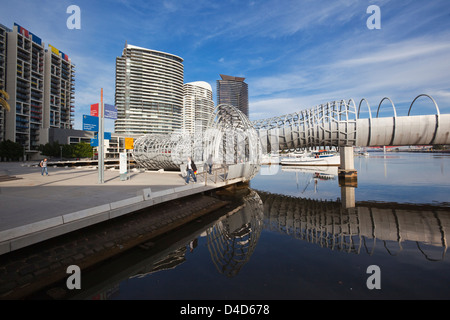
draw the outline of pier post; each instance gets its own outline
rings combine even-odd
[[[355,186],[343,185],[341,187],[340,185],[341,191],[341,200],[342,208],[345,209],[354,208],[356,203],[355,198]]]
[[[346,146],[340,148],[340,164],[338,172],[339,182],[340,184],[344,185],[348,183],[354,185],[357,179],[357,172],[354,167],[354,152],[352,146]]]

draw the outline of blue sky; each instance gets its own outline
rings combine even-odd
[[[389,97],[394,102],[399,115],[406,115],[412,101],[420,94],[429,94],[436,100],[442,113],[450,113],[450,0],[375,0],[371,1],[351,0],[334,1],[292,0],[195,0],[114,0],[110,1],[20,0],[11,1],[1,0],[0,22],[11,29],[14,21],[41,38],[46,45],[50,44],[69,55],[76,67],[75,128],[82,129],[82,114],[89,114],[89,105],[100,101],[100,88],[104,89],[105,103],[114,104],[115,58],[121,55],[125,43],[174,54],[184,58],[184,82],[205,81],[212,85],[216,102],[215,87],[220,74],[245,77],[249,87],[250,120],[255,120],[300,111],[329,101],[354,99],[358,103],[363,98],[367,98],[374,114],[382,98]],[[81,10],[81,29],[67,29],[66,22],[71,15],[65,12],[70,5],[77,5]],[[370,30],[365,23],[372,15],[366,11],[370,5],[377,5],[381,10],[381,30]],[[434,113],[434,107],[427,99],[421,98],[414,107],[418,113]],[[382,110],[392,116],[392,107],[383,104]],[[113,122],[108,119],[105,130],[113,131]]]

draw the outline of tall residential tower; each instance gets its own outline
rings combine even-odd
[[[168,134],[182,127],[183,90],[184,72],[183,59],[175,55],[126,44],[122,56],[116,58],[116,81],[115,102],[118,112],[118,116],[115,122],[115,132],[127,134]]]
[[[24,148],[26,152],[37,152],[40,141],[40,130],[43,126],[44,93],[44,57],[45,49],[41,39],[19,25],[15,24],[12,31],[8,32],[7,55],[7,83],[6,87],[10,98],[9,103],[11,110],[5,114],[5,139],[20,143]]]
[[[220,74],[222,80],[217,80],[217,105],[226,104],[231,105],[236,107],[248,117],[249,115],[248,90],[248,85],[244,82],[245,78],[229,76]]]
[[[45,71],[44,100],[44,128],[49,128],[72,129],[73,125],[75,74],[75,67],[71,62],[67,54],[64,53],[54,47],[49,45],[45,53]]]
[[[30,156],[37,155],[39,146],[48,142],[48,129],[52,128],[65,129],[71,129],[73,125],[74,83],[74,67],[67,55],[50,46],[46,49],[41,39],[21,26],[14,24],[13,29],[0,31],[0,83],[6,82],[6,91],[9,95],[8,102],[12,110],[4,113],[4,139],[19,143],[23,146],[26,154]],[[3,51],[6,39],[6,50]],[[7,67],[1,70],[2,64]]]
[[[6,91],[6,68],[7,46],[7,32],[11,32],[10,29],[0,24],[0,90]],[[5,116],[6,110],[0,107],[0,142],[5,140]]]
[[[199,133],[205,130],[212,114],[214,110],[214,106],[213,95],[211,85],[203,81],[193,82],[184,84],[183,123],[183,130],[192,134]]]

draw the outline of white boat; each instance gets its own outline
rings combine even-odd
[[[283,165],[309,166],[340,166],[340,154],[334,151],[322,150],[318,151],[312,151],[311,153],[301,154],[291,154],[287,157],[281,159],[280,163]]]
[[[338,167],[336,166],[297,166],[292,165],[288,166],[282,166],[281,169],[284,172],[298,172],[306,174],[314,174],[315,176],[328,177],[331,179],[336,177],[337,175],[338,177]]]
[[[267,165],[275,164],[279,164],[280,158],[278,154],[267,154],[263,155],[261,160],[261,164],[269,164]]]
[[[369,157],[369,153],[364,149],[359,148],[359,150],[357,151],[355,151],[354,155],[356,156],[360,156]]]

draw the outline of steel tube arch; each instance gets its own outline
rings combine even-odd
[[[235,107],[223,104],[216,107],[208,122],[208,126],[205,131],[193,135],[186,132],[175,132],[169,135],[144,135],[136,140],[133,155],[137,164],[145,169],[156,170],[162,169],[173,170],[178,170],[182,164],[186,162],[189,155],[196,163],[198,168],[211,155],[215,164],[221,165],[246,164],[244,178],[250,179],[258,172],[262,156],[260,142],[257,132],[247,117]]]
[[[212,152],[219,163],[232,164],[249,161],[259,166],[263,154],[274,152],[284,152],[317,147],[372,146],[442,144],[450,144],[450,114],[441,114],[435,100],[430,95],[420,94],[411,104],[407,116],[398,116],[396,108],[392,100],[386,96],[379,103],[375,119],[373,118],[369,102],[364,98],[359,102],[358,109],[354,100],[338,100],[318,105],[312,108],[276,117],[251,121],[236,108],[228,105],[219,105],[215,108],[208,124],[208,129],[201,136],[193,137],[188,134],[180,133],[164,136],[148,135],[142,137],[135,142],[134,158],[138,164],[150,169],[169,168],[177,168],[190,155],[194,155],[194,159],[201,162]],[[436,107],[437,115],[410,116],[412,107],[419,97],[429,97]],[[378,117],[384,100],[390,101],[394,112],[394,117]],[[366,103],[369,113],[368,119],[360,118],[362,103]]]
[[[257,120],[253,123],[259,134],[265,153],[276,152],[285,152],[323,146],[339,147],[346,146],[366,146],[434,144],[450,144],[450,115],[442,115],[436,102],[430,95],[422,94],[414,99],[407,116],[399,116],[394,103],[389,97],[383,98],[378,106],[376,118],[372,118],[372,112],[369,102],[364,97],[359,103],[358,109],[353,99],[328,102],[309,109],[273,118]],[[416,118],[410,115],[411,108],[417,99],[423,96],[429,97],[435,105],[437,112],[436,116],[420,116]],[[394,114],[393,118],[387,117],[380,117],[380,109],[385,100],[390,101]],[[363,102],[367,106],[369,114],[367,119],[361,117],[361,109]],[[278,147],[273,146],[272,140],[280,141]]]

